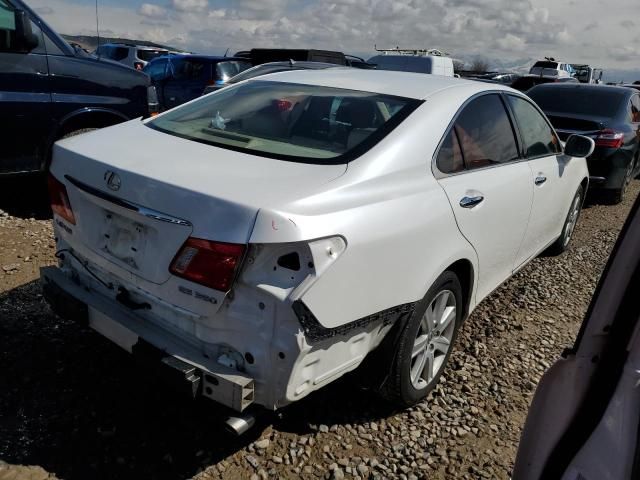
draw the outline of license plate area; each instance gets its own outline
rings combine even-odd
[[[101,237],[101,244],[100,249],[104,252],[136,270],[140,269],[141,262],[144,255],[147,239],[149,235],[149,228],[141,223],[133,221],[110,211],[105,210],[103,213],[103,231]]]

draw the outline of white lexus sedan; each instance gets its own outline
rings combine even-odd
[[[245,81],[145,121],[136,120],[57,143],[49,179],[60,266],[42,269],[44,294],[58,315],[83,321],[133,354],[155,359],[194,396],[204,395],[241,413],[252,404],[273,410],[298,400],[358,367],[368,355],[375,357],[381,394],[403,407],[423,400],[442,374],[460,325],[477,304],[522,266],[545,250],[559,253],[568,247],[589,181],[585,158],[593,149],[593,140],[575,135],[563,146],[544,114],[524,94],[502,86],[429,75],[339,68],[279,73]]]

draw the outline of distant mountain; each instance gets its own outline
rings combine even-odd
[[[182,50],[173,47],[147,41],[121,38],[107,37],[100,37],[99,42],[101,45],[107,43],[123,43],[167,49],[174,51],[178,51]],[[70,43],[76,43],[89,51],[94,51],[98,45],[98,36],[80,35],[62,35],[62,37]]]

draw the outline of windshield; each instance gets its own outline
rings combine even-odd
[[[255,80],[229,87],[160,116],[147,124],[152,128],[187,139],[220,147],[278,159],[315,163],[344,163],[366,151],[385,136],[419,105],[421,101],[366,92],[316,86]]]
[[[531,89],[528,94],[540,107],[546,113],[562,113],[578,115],[585,115],[611,118],[615,117],[625,96],[619,92],[610,90],[604,87],[600,87],[590,88],[586,86],[585,87],[563,88],[543,87]]]
[[[141,60],[148,62],[157,57],[168,54],[168,51],[164,50],[153,50],[139,49],[138,52],[138,58]]]

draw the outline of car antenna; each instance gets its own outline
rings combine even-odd
[[[228,53],[230,49],[231,48],[227,48],[227,50],[225,52],[224,57],[226,58]]]
[[[95,1],[96,21],[97,42],[97,48],[96,50],[98,54],[98,60],[100,57],[100,49],[99,51],[100,43],[99,20],[98,5],[98,0]]]
[[[291,60],[290,58],[289,63],[292,68],[294,66],[296,62],[292,59]]]

